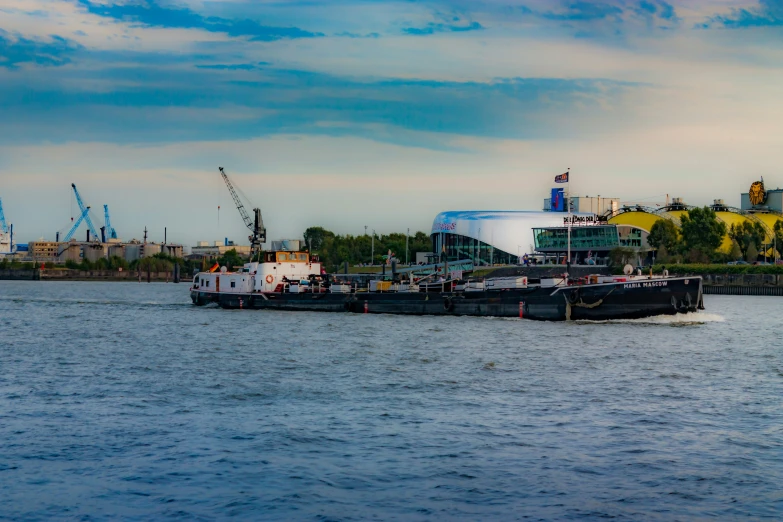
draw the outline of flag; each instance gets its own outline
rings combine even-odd
[[[564,189],[560,188],[551,188],[551,201],[550,210],[554,212],[560,212],[564,211]]]
[[[220,266],[219,263],[216,263],[210,268],[209,272],[212,273],[213,273],[218,270]]]
[[[568,172],[555,176],[554,182],[557,183],[567,183],[569,180],[569,172]]]

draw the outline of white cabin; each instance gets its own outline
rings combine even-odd
[[[274,292],[279,293],[283,292],[298,293],[309,289],[311,282],[311,276],[322,276],[321,263],[315,259],[307,252],[263,252],[264,261],[247,263],[241,269],[234,272],[225,271],[225,267],[218,272],[201,272],[194,277],[194,289],[204,292],[246,294],[251,293]]]

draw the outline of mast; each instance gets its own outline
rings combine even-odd
[[[568,203],[568,213],[567,236],[567,277],[570,271],[571,257],[571,237],[572,215],[572,200],[570,190],[570,167],[567,170],[567,181]]]

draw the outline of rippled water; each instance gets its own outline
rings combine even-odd
[[[0,282],[0,519],[135,518],[310,520],[549,519],[619,517],[636,520],[783,518],[783,298],[705,296],[707,312],[686,317],[595,324],[553,324],[514,320],[238,311],[191,307],[185,284]]]

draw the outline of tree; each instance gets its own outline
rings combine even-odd
[[[624,265],[632,262],[636,258],[636,253],[633,249],[625,247],[615,247],[610,251],[609,256],[610,261],[613,266],[624,266]]]
[[[746,255],[746,261],[750,263],[754,263],[758,261],[759,252],[755,244],[751,243],[748,248]]]
[[[332,232],[327,230],[322,227],[310,227],[305,230],[303,236],[304,242],[307,247],[313,251],[317,251],[321,249],[327,239],[333,239],[336,235]]]
[[[689,258],[697,257],[701,258],[705,257],[709,258],[713,257],[720,246],[726,233],[726,225],[717,218],[716,212],[706,206],[701,208],[697,207],[691,209],[681,217],[681,231],[684,246]]]
[[[653,224],[647,239],[648,243],[653,249],[658,250],[664,248],[668,251],[675,251],[680,240],[679,233],[675,224],[671,221],[667,219],[660,219]]]
[[[729,256],[732,261],[734,261],[742,259],[743,255],[740,248],[738,243],[736,241],[732,241],[732,245],[731,250]]]
[[[221,267],[226,266],[229,270],[233,270],[236,267],[242,267],[246,261],[237,253],[236,249],[230,249],[221,257],[217,259],[217,261]]]
[[[783,221],[777,220],[774,225],[773,229],[776,249],[779,253],[783,250]]]
[[[661,245],[656,251],[655,262],[658,263],[665,263],[670,262],[669,252],[665,245]]]
[[[370,262],[373,239],[368,235],[354,236],[350,235],[342,236],[320,227],[310,227],[303,234],[305,241],[311,241],[312,251],[318,254],[322,264],[329,270],[339,269],[343,263],[347,262],[352,265]],[[385,261],[385,257],[390,249],[397,259],[404,259],[407,240],[410,259],[415,259],[416,252],[430,252],[432,248],[432,243],[429,235],[421,231],[409,236],[404,233],[393,233],[386,235],[376,235],[374,240],[375,259],[371,260],[377,264]]]
[[[739,224],[732,224],[729,230],[728,234],[731,239],[738,244],[743,255],[747,255],[750,245],[755,244],[757,248],[765,242],[766,236],[766,232],[764,228],[761,224],[756,222],[745,221]]]
[[[143,272],[168,272],[172,270],[173,266],[170,261],[153,256],[140,259],[136,264],[136,268]]]

